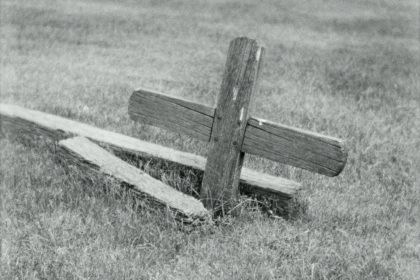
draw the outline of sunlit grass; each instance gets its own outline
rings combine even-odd
[[[1,101],[57,114],[175,148],[205,155],[206,145],[182,135],[133,123],[127,115],[128,98],[133,90],[140,86],[213,105],[219,88],[229,41],[237,36],[247,35],[263,42],[267,49],[259,91],[252,106],[252,115],[345,139],[350,150],[347,165],[340,177],[331,178],[284,166],[260,158],[248,157],[245,164],[255,169],[301,182],[304,186],[296,205],[296,215],[291,219],[269,218],[251,203],[239,218],[221,220],[219,225],[207,224],[195,228],[177,224],[168,212],[153,208],[148,201],[136,200],[114,182],[60,165],[50,144],[35,141],[29,145],[3,138],[0,142],[1,276],[5,279],[122,279],[197,279],[415,279],[420,273],[420,209],[420,151],[420,63],[418,27],[419,6],[417,1],[241,1],[58,1],[10,1],[0,0],[0,95]],[[184,170],[174,170],[171,166],[160,165],[164,171],[149,170],[169,184],[180,189],[199,180]],[[146,169],[155,163],[144,162]]]

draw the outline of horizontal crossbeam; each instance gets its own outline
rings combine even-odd
[[[343,143],[340,139],[327,136],[251,117],[248,121],[244,139],[241,149],[244,152],[260,156],[289,165],[330,176],[337,176],[343,169],[347,159],[347,152]],[[129,114],[132,120],[167,129],[176,132],[181,132],[201,140],[209,141],[211,132],[215,109],[205,105],[192,102],[144,89],[138,89],[132,95],[129,102]]]
[[[212,127],[215,109],[201,104],[195,103],[179,98],[175,98],[164,94],[146,90],[137,90],[131,97],[129,103],[129,113],[131,118],[146,124],[163,128],[173,131],[179,132],[204,141],[209,141]]]
[[[193,169],[199,174],[203,174],[206,163],[206,159],[201,156],[176,150],[170,148],[99,128],[62,117],[13,105],[0,104],[0,127],[4,132],[19,133],[27,133],[32,135],[46,137],[56,141],[75,136],[83,136],[97,143],[104,144],[116,152],[123,152],[130,155],[138,156],[142,158],[150,158],[167,161],[171,163]],[[300,187],[299,183],[282,178],[261,173],[247,168],[243,168],[241,173],[239,190],[243,194],[275,195],[279,201],[287,201],[295,194]]]

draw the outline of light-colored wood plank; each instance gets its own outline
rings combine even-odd
[[[273,198],[278,197],[276,198],[283,197],[279,200],[286,200],[293,197],[297,190],[301,187],[299,183],[280,177],[267,174],[263,173],[244,167],[243,167],[241,172],[240,179],[240,193],[250,195],[256,194],[261,195],[274,194]]]
[[[345,166],[347,157],[347,152],[342,141],[338,139],[314,133],[256,118],[249,118],[242,149],[244,152],[267,158],[272,160],[329,176],[335,176],[339,174]]]
[[[62,148],[58,150],[59,154],[64,157],[69,161],[83,169],[87,168],[110,176],[122,182],[127,184],[137,191],[158,203],[168,207],[184,215],[188,218],[196,218],[205,219],[209,217],[209,213],[200,201],[173,188],[153,178],[139,169],[131,165],[112,154],[86,138],[78,136],[78,137],[71,138],[59,141],[58,146]]]
[[[201,156],[172,149],[167,147],[155,144],[121,134],[98,128],[93,126],[50,114],[34,110],[27,109],[19,106],[0,103],[0,125],[5,133],[27,134],[45,137],[56,141],[73,136],[83,136],[97,143],[108,145],[113,150],[117,152],[121,152],[147,159],[151,158],[166,161],[193,169],[200,175],[202,174],[207,160]],[[253,171],[247,169],[243,169],[240,181],[240,192],[249,195],[255,192],[260,194],[275,195],[281,200],[286,200],[292,197],[300,187],[299,183],[290,180],[284,179]]]
[[[206,208],[221,212],[223,214],[233,208],[237,201],[239,192],[238,185],[244,157],[244,153],[240,151],[247,123],[248,109],[251,98],[256,88],[264,50],[256,41],[245,37],[233,39],[230,44],[220,92],[218,98],[215,117],[210,140],[210,146],[201,189],[201,198]]]
[[[164,128],[178,133],[182,133],[205,141],[209,141],[213,121],[214,109],[207,106],[192,102],[144,89],[137,89],[131,96],[129,102],[129,107],[128,111],[131,119],[150,125]]]

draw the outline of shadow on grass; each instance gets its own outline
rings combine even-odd
[[[122,152],[116,153],[116,155],[125,161],[144,171],[151,176],[186,194],[190,195],[200,200],[200,190],[203,177],[203,171],[190,168],[162,160],[152,159],[147,159]],[[252,196],[248,196],[242,195],[238,207],[241,208],[239,212],[248,211],[260,211],[270,216],[276,216],[281,217],[287,220],[295,220],[306,215],[308,205],[308,201],[304,200],[302,196],[298,195],[291,199],[288,204],[284,204],[284,200],[277,200],[275,196],[257,194]]]

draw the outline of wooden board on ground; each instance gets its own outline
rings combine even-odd
[[[167,206],[176,211],[190,218],[199,218],[204,219],[209,216],[209,212],[204,207],[200,201],[173,188],[153,178],[147,174],[117,157],[84,137],[75,137],[59,141],[59,151],[60,155],[68,159],[73,163],[83,168],[88,168],[110,176],[133,187],[133,189],[148,197],[154,201]]]
[[[43,112],[27,109],[19,106],[3,104],[0,103],[0,125],[5,131],[9,131],[17,133],[27,133],[47,137],[53,140],[59,140],[73,136],[83,136],[97,143],[106,144],[113,150],[118,152],[122,152],[144,158],[150,158],[167,161],[172,163],[190,168],[197,172],[199,175],[203,173],[207,159],[201,156],[176,150],[166,147],[121,134],[102,129],[86,124]],[[281,201],[286,201],[292,197],[300,187],[299,183],[282,178],[273,176],[244,168],[241,173],[239,189],[241,193],[249,195],[256,193],[263,195],[274,195]]]
[[[247,123],[244,140],[241,151],[314,172],[329,176],[337,176],[344,168],[347,158],[347,151],[342,140],[300,129],[279,124],[254,117],[250,117]],[[183,133],[201,140],[209,141],[213,122],[215,109],[208,106],[187,101],[148,90],[139,89],[133,93],[129,103],[129,112],[131,119],[147,124],[167,129],[174,132]]]

